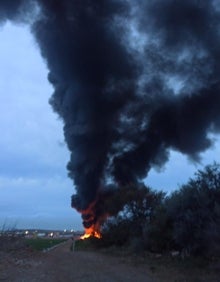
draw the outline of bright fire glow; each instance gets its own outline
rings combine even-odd
[[[84,240],[85,239],[92,237],[94,237],[100,239],[101,237],[101,236],[100,232],[99,232],[95,230],[94,231],[94,227],[89,228],[85,229],[85,234],[80,237],[80,239]]]

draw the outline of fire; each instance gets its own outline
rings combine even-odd
[[[80,239],[84,240],[85,239],[92,237],[94,237],[100,239],[101,237],[101,236],[100,232],[94,229],[94,227],[89,227],[91,228],[86,228],[85,230],[85,234],[80,237]]]

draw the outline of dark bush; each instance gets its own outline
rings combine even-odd
[[[122,200],[117,198],[117,205],[121,210],[111,218],[105,222],[102,228],[103,238],[103,243],[107,246],[115,245],[119,246],[126,245],[130,246],[134,249],[147,249],[154,252],[161,252],[175,250],[181,251],[184,255],[220,256],[220,166],[215,163],[197,172],[194,178],[190,180],[178,190],[166,197],[164,193],[154,191],[144,185],[136,187],[132,186],[120,190],[120,194],[123,198]],[[114,204],[114,198],[111,198],[111,204]]]
[[[157,206],[157,210],[156,208],[155,213],[150,223],[151,224],[146,224],[144,240],[145,244],[145,248],[153,252],[163,252],[169,250],[173,247],[172,232],[172,225],[167,213],[166,207],[162,204]]]
[[[105,245],[114,245],[121,246],[126,244],[134,247],[134,249],[144,249],[147,241],[148,241],[148,236],[146,231],[148,227],[151,223],[155,216],[156,211],[161,204],[164,197],[164,193],[152,191],[150,188],[143,185],[137,187],[131,186],[126,189],[123,194],[123,199],[124,203],[119,213],[115,216],[106,221],[102,228],[103,239],[102,239]]]
[[[128,243],[131,234],[131,222],[128,220],[120,216],[116,216],[118,217],[111,218],[103,225],[102,230],[102,241],[104,246],[112,246],[110,245],[122,246]]]
[[[173,193],[168,199],[166,204],[168,216],[172,223],[172,236],[175,243],[178,248],[185,251],[190,254],[197,255],[217,254],[220,247],[219,237],[220,235],[220,207],[220,168],[218,164],[214,163],[213,165],[208,166],[202,171],[197,172],[194,179],[190,179],[186,185],[182,186],[180,190]]]

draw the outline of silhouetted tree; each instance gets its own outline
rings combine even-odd
[[[140,240],[144,242],[146,238],[146,231],[147,227],[151,224],[152,219],[154,218],[157,207],[161,204],[162,198],[163,200],[165,194],[161,192],[157,192],[152,190],[144,185],[135,186],[131,185],[130,186],[122,188],[112,197],[108,198],[107,205],[110,203],[113,205],[113,210],[116,210],[116,206],[119,207],[118,213],[108,219],[105,223],[102,228],[103,238],[105,240],[110,244],[115,244],[120,245],[125,244],[131,241],[135,238]],[[114,197],[116,197],[116,205],[114,205]],[[121,198],[115,196],[120,194]]]
[[[190,179],[188,183],[182,186],[180,190],[173,193],[169,198],[166,204],[168,215],[172,223],[173,230],[172,231],[173,240],[178,248],[185,251],[190,254],[200,254],[198,255],[213,254],[219,252],[220,248],[220,172],[220,166],[215,163],[212,165],[206,166],[204,170],[199,170],[195,175],[195,179]]]
[[[106,198],[105,206],[112,212],[110,217],[102,227],[103,235],[103,241],[108,245],[122,245],[127,244],[141,242],[142,249],[146,248],[152,251],[161,252],[171,250],[178,250],[185,254],[194,255],[205,255],[207,256],[220,255],[220,164],[214,163],[197,172],[194,178],[190,179],[187,184],[183,185],[180,189],[167,196],[162,192],[157,192],[144,185],[135,186],[121,187],[117,192]]]

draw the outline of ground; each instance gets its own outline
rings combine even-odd
[[[208,280],[206,277],[191,276],[191,278],[187,278],[184,273],[180,274],[172,273],[172,269],[164,269],[164,271],[157,271],[155,264],[149,264],[144,260],[141,262],[140,258],[134,259],[136,258],[129,259],[123,256],[110,255],[107,253],[102,253],[95,251],[71,251],[71,240],[63,243],[51,250],[46,252],[38,252],[26,249],[26,250],[13,251],[7,252],[0,251],[0,281],[15,282],[61,282],[65,281],[88,282],[124,282],[128,281],[135,282],[163,282],[161,281],[179,282],[220,281],[218,275],[214,276]],[[158,256],[158,266],[160,263],[160,259]],[[164,276],[165,270],[167,274]]]
[[[49,282],[55,281],[60,282],[76,281],[99,282],[112,282],[119,281],[123,282],[128,281],[148,282],[153,281],[145,269],[139,270],[133,266],[124,264],[119,258],[109,256],[95,252],[76,251],[71,251],[71,241],[64,242],[57,247],[47,252],[35,252],[28,250],[18,252],[0,253],[0,281],[5,281],[9,282],[13,281],[24,282],[36,281]]]

